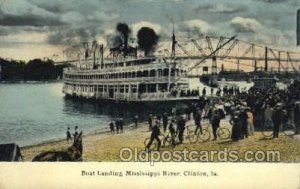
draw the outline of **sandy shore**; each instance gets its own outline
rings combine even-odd
[[[236,142],[232,142],[228,139],[204,142],[204,143],[199,142],[195,144],[190,144],[187,140],[182,144],[177,146],[173,149],[172,147],[165,147],[160,150],[181,150],[185,148],[188,150],[223,150],[227,147],[227,150],[237,150],[239,153],[239,157],[243,156],[244,152],[249,150],[253,151],[262,150],[276,150],[280,152],[280,157],[282,162],[300,162],[300,142],[282,134],[281,134],[279,138],[273,139],[264,138],[261,132],[255,132],[254,136],[251,136],[246,139]],[[124,147],[135,148],[141,150],[145,149],[144,140],[149,137],[151,133],[148,130],[147,122],[139,123],[137,130],[129,126],[124,129],[124,133],[120,134],[111,134],[108,132],[84,135],[83,138],[83,161],[92,161],[96,162],[103,161],[105,162],[110,161],[120,161],[119,150]],[[57,140],[36,145],[26,146],[21,148],[22,154],[24,158],[24,161],[31,161],[33,157],[42,152],[50,150],[63,150],[72,145],[65,140]],[[221,126],[230,127],[228,121],[229,120],[222,120]],[[193,125],[192,120],[186,124],[189,125]]]

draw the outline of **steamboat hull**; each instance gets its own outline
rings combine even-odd
[[[180,67],[175,62],[152,58],[148,58],[144,59],[139,59],[115,63],[107,63],[102,69],[88,69],[68,68],[64,70],[64,75],[63,79],[64,83],[63,92],[66,96],[79,99],[86,99],[102,101],[132,103],[162,102],[167,101],[171,102],[182,101],[194,101],[199,99],[199,91],[189,89],[189,82],[184,69]]]

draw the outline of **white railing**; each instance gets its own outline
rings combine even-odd
[[[108,83],[125,83],[136,82],[143,83],[150,82],[154,83],[161,82],[168,82],[168,77],[166,76],[162,76],[164,77],[147,77],[129,78],[121,78],[103,79],[74,79],[64,78],[65,82],[76,83],[80,84],[81,83],[91,84]],[[176,82],[179,82],[188,83],[188,79],[186,78],[179,78],[181,79]],[[171,78],[170,76],[170,82],[176,81],[178,77],[176,77],[172,76]]]
[[[67,74],[86,74],[90,75],[91,74],[108,73],[125,72],[140,71],[156,69],[167,69],[169,65],[163,62],[152,62],[152,63],[141,65],[137,65],[118,67],[112,67],[100,69],[82,69],[66,68],[64,69],[64,73]],[[170,64],[172,64],[171,62]]]

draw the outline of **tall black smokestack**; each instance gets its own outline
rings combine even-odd
[[[124,47],[124,55],[126,55],[126,52],[128,48],[128,40],[129,34],[131,31],[129,27],[126,23],[118,23],[116,29],[121,35],[122,39],[123,37]]]
[[[300,45],[300,8],[297,12],[297,46]]]
[[[152,28],[147,27],[143,27],[138,31],[137,36],[139,48],[143,50],[144,51],[144,55],[147,56],[154,50],[157,44],[159,37]]]

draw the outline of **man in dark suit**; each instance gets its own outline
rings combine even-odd
[[[146,149],[149,149],[155,139],[158,143],[157,150],[159,151],[161,144],[161,140],[159,139],[160,131],[159,127],[158,126],[158,121],[156,121],[156,124],[152,127],[152,131],[149,143],[147,144]]]
[[[216,140],[217,138],[217,130],[220,126],[220,122],[221,118],[219,114],[219,111],[215,109],[214,111],[213,109],[213,113],[211,121],[213,133],[214,139],[212,140]]]

